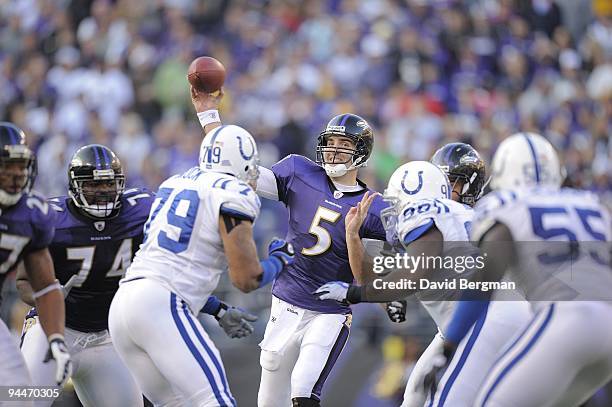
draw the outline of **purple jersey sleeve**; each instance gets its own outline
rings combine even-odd
[[[36,251],[48,247],[51,243],[53,239],[55,231],[56,216],[56,211],[43,199],[37,195],[34,194],[29,197],[27,205],[32,208],[32,216],[31,218],[33,234],[32,239],[27,250],[29,252]]]
[[[296,155],[291,154],[273,165],[271,169],[275,176],[277,184],[279,200],[287,205],[288,195],[295,173],[295,167]]]

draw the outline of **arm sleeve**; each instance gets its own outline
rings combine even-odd
[[[220,215],[228,215],[232,217],[251,221],[253,223],[258,216],[260,209],[260,201],[258,197],[248,185],[236,180],[233,180],[228,182],[224,182],[219,185],[223,186],[216,192],[215,197],[218,201]]]
[[[273,171],[265,167],[259,166],[259,177],[257,183],[257,194],[263,198],[268,199],[279,201],[279,196],[276,176]]]
[[[460,301],[450,322],[446,331],[446,335],[445,339],[456,345],[458,345],[467,334],[476,321],[484,315],[488,308],[489,300],[481,294],[475,294],[467,292],[462,297],[462,301]]]
[[[38,213],[39,216],[34,216],[34,235],[29,247],[30,252],[46,248],[50,245],[53,239],[55,231],[56,216],[56,211],[49,204],[47,213]],[[33,210],[38,211],[38,208]]]

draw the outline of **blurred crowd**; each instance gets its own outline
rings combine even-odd
[[[67,193],[66,169],[69,158],[78,147],[93,142],[108,145],[118,154],[127,170],[127,185],[155,189],[166,177],[195,165],[203,134],[190,101],[186,74],[190,61],[201,55],[215,56],[228,70],[221,113],[224,122],[239,124],[251,131],[258,141],[262,165],[269,166],[291,152],[313,157],[317,136],[331,117],[348,111],[365,117],[375,129],[375,152],[362,178],[381,192],[394,169],[407,160],[426,159],[442,144],[456,140],[471,143],[489,159],[500,140],[517,131],[534,131],[545,135],[560,150],[568,175],[567,184],[596,191],[612,200],[612,0],[289,0],[0,0],[0,120],[10,120],[24,129],[38,156],[39,172],[36,188],[49,197]],[[276,206],[265,201],[256,236],[260,242],[281,231],[286,222]],[[250,306],[268,307],[269,295],[252,296]],[[22,312],[14,312],[14,326],[19,327]],[[396,392],[385,387],[376,391],[383,394]],[[364,329],[376,336],[378,329]],[[381,327],[375,320],[368,327]]]
[[[66,162],[78,146],[96,141],[114,148],[127,168],[129,185],[155,188],[165,177],[194,165],[202,135],[190,103],[186,73],[192,58],[208,54],[222,61],[228,70],[222,114],[224,121],[246,126],[259,140],[262,163],[268,166],[291,152],[313,156],[317,136],[331,116],[348,111],[364,116],[376,128],[376,152],[364,177],[381,190],[395,167],[410,159],[426,159],[442,143],[459,140],[470,142],[488,158],[500,140],[518,130],[541,132],[562,151],[570,184],[603,192],[611,190],[612,114],[612,3],[605,0],[233,0],[157,0],[153,1],[103,0],[0,0],[0,119],[11,120],[25,129],[40,158],[37,188],[48,196],[66,193]]]

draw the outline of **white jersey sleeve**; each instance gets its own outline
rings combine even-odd
[[[276,178],[273,171],[265,167],[259,166],[259,172],[260,174],[257,183],[257,194],[264,198],[279,201],[278,188]]]

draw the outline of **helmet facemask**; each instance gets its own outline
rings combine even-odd
[[[391,243],[398,239],[397,236],[397,232],[396,228],[397,226],[401,203],[401,200],[397,197],[390,193],[387,188],[383,193],[382,200],[388,204],[388,206],[381,210],[380,215],[381,221],[386,232],[386,240]]]
[[[479,175],[475,172],[471,175],[471,178],[464,174],[458,173],[447,173],[451,186],[451,194],[456,193],[459,197],[459,202],[470,206],[474,206],[477,200],[482,196],[486,182],[475,183]],[[455,188],[458,182],[462,182],[461,192],[457,192]]]
[[[83,175],[75,175],[71,172],[69,194],[76,206],[93,217],[98,218],[108,218],[116,210],[120,208],[121,204],[120,200],[125,188],[125,176],[122,174],[115,174],[114,169],[105,169],[101,170],[93,170],[93,174]]]
[[[321,133],[318,139],[318,144],[316,150],[316,162],[322,165],[326,171],[327,175],[333,178],[339,177],[344,175],[349,171],[367,165],[368,152],[364,141],[361,137],[345,133],[326,131]],[[328,140],[331,136],[342,137],[351,140],[355,146],[354,148],[335,146],[327,146]],[[338,160],[338,155],[347,155],[346,161]],[[327,157],[330,153],[333,154],[328,160]]]
[[[36,168],[35,157],[29,148],[24,145],[7,145],[4,149],[0,156],[0,205],[7,207],[14,205],[19,201],[23,194],[30,191],[36,175]]]

